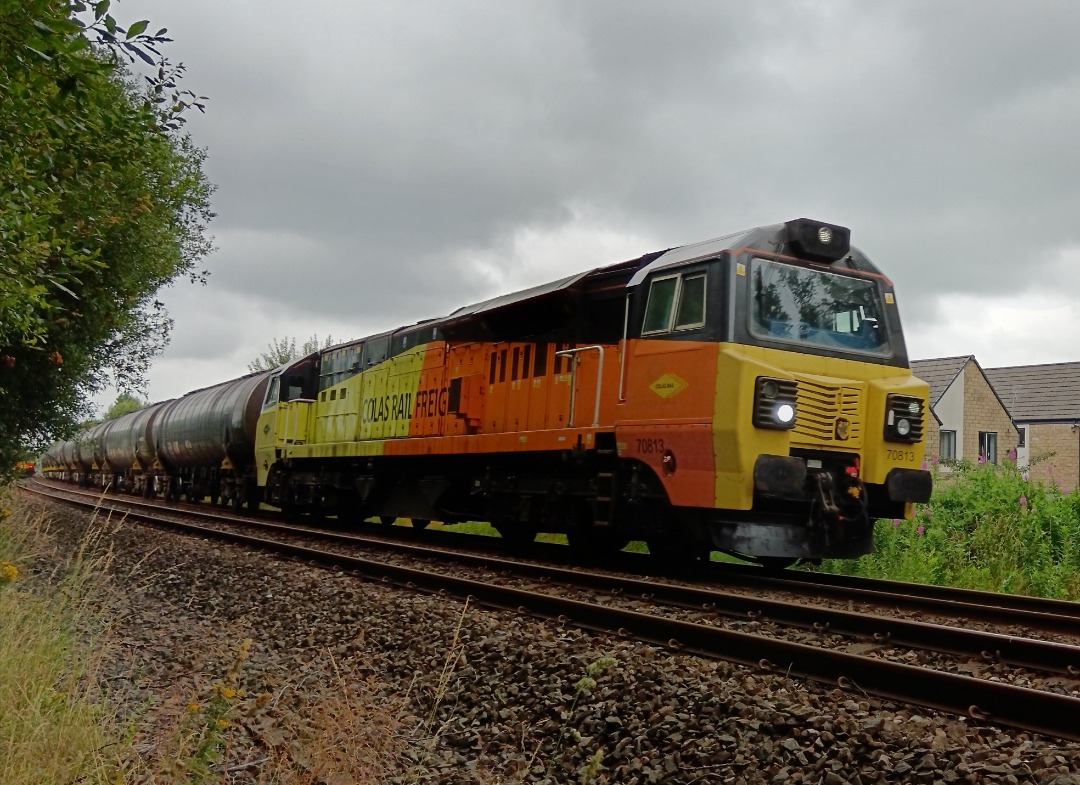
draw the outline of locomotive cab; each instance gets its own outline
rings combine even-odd
[[[715,549],[777,560],[857,556],[872,549],[872,520],[907,516],[911,504],[929,499],[931,477],[921,467],[928,386],[911,376],[892,284],[850,242],[847,228],[803,219],[672,250],[638,272],[631,282],[624,375],[628,392],[617,427],[620,456],[646,464],[662,484],[672,504]]]

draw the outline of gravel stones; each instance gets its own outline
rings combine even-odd
[[[1080,746],[995,729],[744,668],[670,653],[653,647],[394,587],[230,546],[125,523],[112,526],[99,542],[113,550],[112,646],[103,679],[120,715],[137,717],[143,762],[132,771],[153,768],[154,745],[180,726],[191,705],[207,706],[237,687],[226,708],[227,755],[214,765],[215,782],[533,783],[592,782],[623,783],[928,783],[1006,782],[1066,785],[1080,782]],[[79,514],[65,513],[64,540],[75,543],[87,521]],[[244,662],[235,662],[243,640],[252,640]]]

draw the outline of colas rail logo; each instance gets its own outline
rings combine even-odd
[[[669,398],[674,396],[686,389],[690,384],[683,379],[672,373],[665,373],[649,385],[650,389],[659,396],[663,398]]]

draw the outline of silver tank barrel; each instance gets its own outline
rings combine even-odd
[[[151,436],[151,426],[154,418],[171,400],[154,404],[115,419],[112,426],[105,435],[105,459],[114,471],[126,471],[135,465],[136,460],[143,469],[149,469],[154,461],[156,454]]]
[[[75,440],[75,463],[83,470],[89,470],[94,466],[101,467],[104,461],[105,451],[105,436],[115,421],[106,421],[92,426],[78,435]]]
[[[190,393],[164,405],[151,422],[150,428],[157,456],[164,465],[171,468],[220,466],[227,457],[236,468],[254,463],[255,430],[270,372],[261,372]]]

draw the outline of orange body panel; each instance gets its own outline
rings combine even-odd
[[[713,446],[717,357],[716,343],[636,340],[630,343],[624,378],[625,402],[619,404],[616,426],[617,447],[620,457],[637,459],[650,466],[662,480],[674,505],[712,507],[714,502],[716,461]]]

